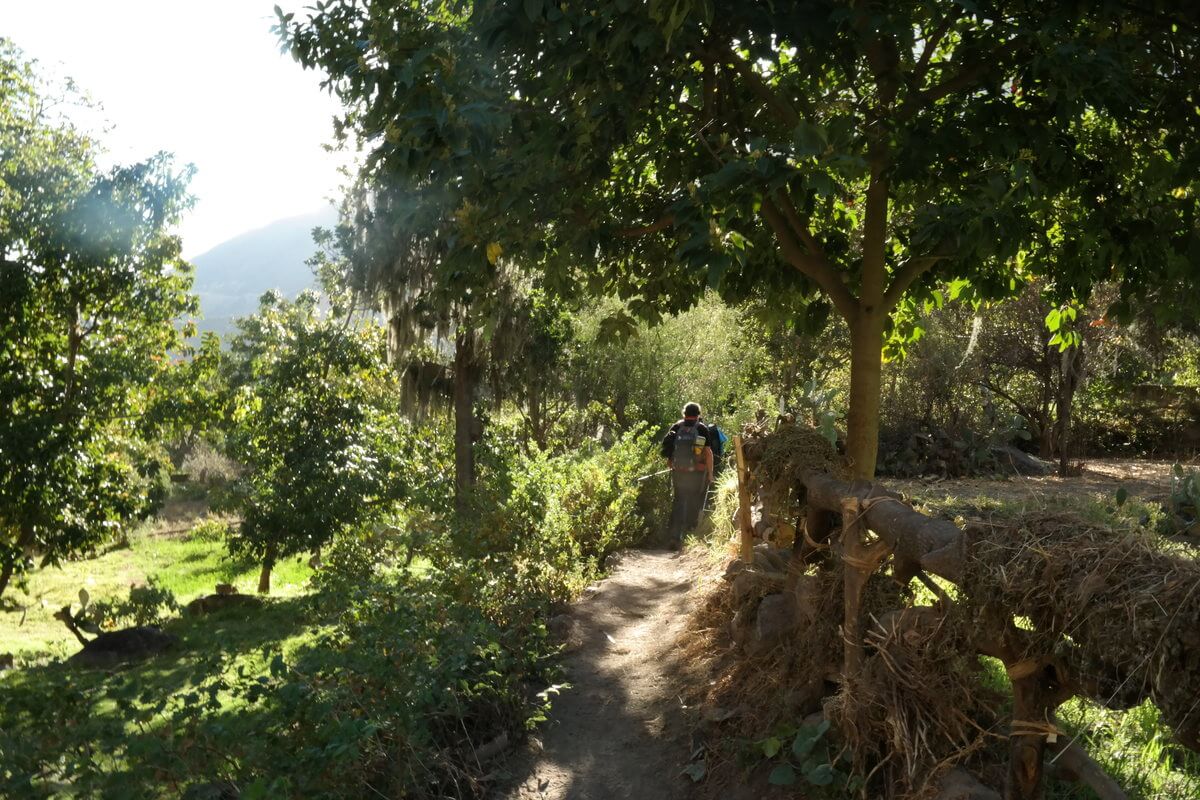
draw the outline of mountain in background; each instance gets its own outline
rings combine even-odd
[[[224,333],[232,329],[233,318],[250,315],[257,309],[259,296],[271,289],[278,289],[289,298],[314,285],[315,280],[311,270],[305,263],[317,250],[311,235],[313,227],[332,227],[337,217],[335,209],[330,208],[316,213],[282,219],[256,230],[239,235],[216,246],[191,260],[195,268],[194,291],[199,295],[202,318],[198,326],[202,331],[209,330]]]

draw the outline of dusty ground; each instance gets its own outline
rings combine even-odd
[[[550,721],[527,752],[517,756],[509,767],[514,779],[508,790],[497,797],[507,800],[673,800],[687,795],[688,779],[679,775],[690,755],[686,710],[676,692],[678,639],[688,619],[694,572],[700,568],[700,557],[657,551],[631,551],[625,555],[611,576],[573,608],[575,647],[566,655],[566,680],[572,685],[554,701]]]
[[[887,478],[879,480],[884,485],[908,495],[920,497],[949,496],[972,497],[985,496],[1004,502],[1028,502],[1032,505],[1044,505],[1060,498],[1100,500],[1110,501],[1122,486],[1133,496],[1150,501],[1160,501],[1170,493],[1173,462],[1124,459],[1099,459],[1086,461],[1081,474],[1065,478],[1055,476],[1035,477],[1016,477],[998,480],[991,478],[902,480]]]
[[[505,769],[513,778],[494,800],[681,800],[689,796],[690,781],[679,773],[691,756],[691,724],[680,693],[693,675],[685,679],[682,635],[700,595],[694,589],[714,567],[700,554],[679,556],[663,551],[633,551],[626,554],[611,576],[588,593],[571,611],[573,646],[566,658],[566,681],[572,684],[554,702],[550,720],[525,751],[515,755]],[[1170,491],[1172,463],[1108,459],[1089,462],[1079,476],[1038,478],[884,481],[886,485],[918,498],[987,498],[1007,504],[1045,506],[1062,498],[1104,500],[1123,487],[1132,495],[1147,500],[1161,499]],[[765,779],[757,782],[766,791]]]

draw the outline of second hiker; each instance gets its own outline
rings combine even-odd
[[[689,402],[683,407],[683,418],[673,425],[663,441],[661,451],[671,469],[674,497],[669,527],[671,546],[676,549],[680,544],[684,534],[696,526],[704,500],[708,484],[712,481],[714,460],[709,441],[711,435],[708,427],[700,420],[701,409],[697,403]]]

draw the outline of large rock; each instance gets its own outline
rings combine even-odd
[[[735,577],[746,569],[746,565],[741,558],[733,558],[727,563],[723,573],[723,579],[727,581],[732,581]]]
[[[810,676],[802,683],[794,686],[786,691],[783,697],[783,704],[793,718],[811,715],[818,710],[825,695],[824,680],[819,676]]]
[[[824,598],[821,596],[822,582],[816,575],[799,575],[792,587],[794,602],[798,615],[798,624],[807,626],[816,623],[818,610]]]
[[[1001,800],[1001,795],[983,784],[966,770],[960,767],[954,767],[941,779],[939,791],[933,800]]]
[[[1054,470],[1053,465],[1036,457],[1010,446],[995,446],[990,449],[998,462],[1004,467],[1009,468],[1017,474],[1027,476],[1043,476],[1051,474]]]
[[[758,597],[780,591],[785,583],[786,577],[782,572],[766,572],[755,569],[747,569],[737,574],[733,579],[730,585],[730,592],[735,604],[740,604],[751,598]]]
[[[115,631],[102,633],[87,643],[82,650],[69,658],[66,663],[76,666],[101,668],[114,666],[126,662],[141,660],[175,647],[179,640],[175,636],[165,633],[155,626],[139,626]]]
[[[759,544],[754,547],[754,567],[765,572],[787,572],[791,557],[791,550],[787,548],[775,548],[767,544]]]
[[[564,613],[553,616],[547,622],[547,629],[553,639],[563,645],[566,649],[571,650],[577,648],[582,644],[584,639],[582,630],[576,619],[569,614]]]
[[[798,623],[798,616],[793,594],[777,593],[764,596],[758,607],[750,649],[752,653],[764,653],[776,646],[794,632]]]
[[[755,610],[749,607],[742,607],[736,611],[730,621],[730,637],[737,646],[743,647],[747,645],[753,633],[755,617]]]
[[[198,616],[217,612],[232,608],[247,610],[261,608],[265,602],[260,598],[255,596],[236,593],[225,593],[220,592],[196,598],[185,606],[184,611],[188,616]]]
[[[192,785],[186,788],[182,795],[182,800],[240,800],[240,791],[236,785],[227,781],[212,781]]]

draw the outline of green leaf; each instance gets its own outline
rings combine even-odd
[[[81,606],[81,610],[86,609],[90,601],[90,596],[86,589],[81,588],[78,593],[79,598]]]
[[[700,782],[706,776],[706,765],[704,761],[698,761],[688,765],[679,773],[688,776],[694,782]]]
[[[826,786],[832,783],[834,778],[834,770],[831,764],[827,763],[822,763],[805,772],[805,777],[808,782],[815,786]]]
[[[543,8],[543,0],[524,0],[524,10],[526,15],[531,22],[537,20],[541,17]]]
[[[760,743],[761,749],[765,757],[772,758],[778,754],[781,749],[782,745],[781,741],[776,737],[769,737]]]
[[[833,179],[826,173],[822,172],[817,172],[808,177],[809,186],[820,196],[825,197],[835,196],[837,192],[837,185]]]
[[[793,755],[798,759],[804,759],[809,755],[818,741],[819,737],[815,732],[815,728],[805,726],[797,735],[793,741],[791,750]]]
[[[824,151],[827,144],[823,130],[818,126],[806,121],[801,121],[793,131],[793,142],[796,148],[796,154],[801,157],[818,155]]]
[[[1124,505],[1128,498],[1128,492],[1125,487],[1119,487],[1115,497],[1117,506],[1120,507]]]
[[[798,760],[807,757],[818,741],[822,738],[829,728],[829,720],[824,720],[816,726],[810,725],[802,726],[792,744],[792,753]]]
[[[768,777],[768,783],[777,786],[788,786],[793,785],[796,781],[796,775],[794,767],[789,763],[783,763],[776,766],[771,772]]]

